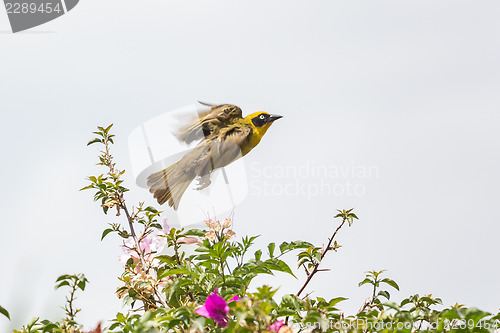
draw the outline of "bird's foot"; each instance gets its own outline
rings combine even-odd
[[[211,184],[210,175],[211,174],[207,174],[203,176],[202,176],[197,179],[198,181],[198,187],[195,189],[198,190],[202,190],[207,187]]]

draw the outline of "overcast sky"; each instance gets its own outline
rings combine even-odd
[[[323,266],[333,271],[316,275],[308,290],[325,297],[350,297],[340,308],[352,314],[370,294],[368,287],[356,287],[368,269],[388,269],[387,275],[398,282],[402,291],[392,294],[396,302],[413,293],[441,296],[446,306],[456,302],[498,312],[500,288],[498,276],[500,159],[499,155],[500,87],[500,4],[496,1],[246,1],[174,1],[84,0],[67,15],[24,33],[11,34],[6,12],[0,9],[0,134],[3,183],[0,190],[1,216],[0,248],[3,260],[0,270],[0,304],[11,312],[12,322],[0,317],[0,330],[18,328],[35,315],[55,320],[63,316],[64,291],[52,289],[54,280],[62,273],[84,272],[91,283],[77,301],[80,320],[89,327],[121,310],[121,303],[114,294],[122,268],[118,260],[120,239],[111,236],[100,242],[100,236],[107,223],[124,220],[102,214],[100,207],[92,202],[91,193],[77,191],[86,184],[85,177],[96,173],[96,147],[85,147],[96,126],[114,123],[117,136],[114,151],[119,168],[126,169],[126,184],[133,189],[127,197],[130,203],[155,203],[146,189],[135,186],[128,149],[128,137],[137,126],[170,110],[192,104],[197,100],[240,105],[245,114],[260,110],[285,115],[269,129],[261,144],[244,159],[249,195],[235,207],[235,230],[238,236],[261,234],[260,243],[301,239],[322,245],[337,226],[336,209],[354,208],[360,220],[339,234],[340,251],[327,256]],[[295,293],[303,282],[283,275],[260,281],[282,286],[279,293]],[[165,207],[167,217],[175,221],[174,212]]]

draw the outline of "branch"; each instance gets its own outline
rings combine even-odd
[[[120,193],[119,196],[120,205],[121,207],[124,211],[127,218],[130,230],[130,233],[134,241],[136,249],[137,254],[138,253],[141,263],[142,267],[146,268],[145,267],[145,261],[143,251],[141,251],[140,244],[134,229],[133,224],[133,219],[130,215],[127,208],[123,194],[124,193]]]
[[[134,241],[135,246],[135,250],[139,256],[141,264],[144,270],[147,269],[143,251],[142,251],[140,246],[140,242],[135,231],[133,224],[135,217],[136,219],[137,213],[131,216],[126,205],[123,193],[124,192],[120,190],[120,186],[117,186],[114,194],[115,198],[118,202],[116,206],[117,206],[117,215],[120,215],[120,208],[124,210],[128,223],[131,235]],[[108,175],[114,180],[115,184],[119,184],[120,180],[120,174],[115,168],[115,163],[113,163],[113,157],[110,153],[109,144],[114,142],[109,138],[113,137],[107,134],[107,130],[104,130],[103,140],[102,142],[105,146],[105,150],[103,153],[104,155],[102,160],[102,164],[106,165],[109,169]],[[155,285],[153,285],[154,294],[158,297],[159,302],[167,309],[168,306]]]
[[[134,241],[136,247],[136,251],[138,254],[143,268],[146,269],[146,262],[144,258],[144,254],[140,247],[140,244],[134,229],[133,224],[133,218],[130,214],[125,203],[125,199],[124,198],[123,193],[119,193],[119,199],[121,208],[123,209],[127,218],[130,230],[130,233]],[[159,302],[161,303],[163,307],[167,308],[168,306],[166,302],[158,290],[156,285],[153,285],[154,294],[158,297]]]
[[[321,262],[325,256],[327,252],[331,250],[331,244],[338,232],[345,223],[348,217],[344,216],[342,222],[329,239],[329,241],[327,246],[322,252],[321,256],[321,260],[315,264],[312,270],[308,275],[306,281],[297,293],[296,295],[298,298],[303,291],[307,286],[313,277],[318,271],[323,271],[318,269]]]
[[[71,282],[73,282],[72,289],[70,293],[70,297],[68,300],[67,298],[69,310],[68,308],[67,311],[68,319],[74,321],[76,314],[73,309],[73,302],[75,298],[74,297],[75,291],[76,293],[77,283],[76,278]]]

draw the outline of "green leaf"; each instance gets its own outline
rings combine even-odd
[[[87,147],[88,146],[95,143],[102,143],[102,140],[98,138],[95,138],[91,140],[87,143]]]
[[[7,317],[10,321],[10,318],[11,320],[9,312],[4,308],[1,305],[0,308],[0,313]]]
[[[348,298],[342,297],[337,297],[332,299],[328,302],[329,306],[334,306],[339,303],[343,301],[348,300]]]
[[[314,259],[315,258],[317,263],[321,262],[321,254],[318,250],[317,252],[315,247],[314,255]]]
[[[125,323],[126,320],[125,317],[122,313],[118,313],[116,317],[116,321],[120,322],[121,323]]]
[[[35,325],[36,325],[39,319],[39,317],[35,317],[31,319],[26,326],[29,328],[31,328]]]
[[[86,285],[86,281],[84,280],[79,282],[78,282],[77,286],[83,291],[84,291]]]
[[[481,319],[487,316],[491,315],[491,313],[485,312],[473,307],[465,310],[465,320],[467,321],[471,320],[475,323],[479,322]]]
[[[43,321],[44,325],[43,330],[43,332],[56,332],[56,330],[59,326],[57,324],[48,322],[47,321]]]
[[[286,316],[294,316],[296,315],[296,311],[291,309],[285,308],[284,309],[280,309],[279,311],[279,315],[280,317],[283,316],[283,317]]]
[[[190,236],[205,237],[206,232],[202,230],[196,229],[189,229],[191,230],[187,230],[184,234]]]
[[[430,297],[426,296],[422,296],[420,300],[424,302],[430,303],[428,304],[431,305],[438,303],[435,300]]]
[[[387,302],[382,304],[387,307],[388,307],[397,311],[400,311],[400,307],[396,303],[392,302]]]
[[[368,278],[366,278],[358,284],[358,287],[360,287],[365,284],[369,284],[367,283],[373,284],[373,281]]]
[[[290,243],[290,248],[293,249],[299,249],[308,248],[314,246],[310,243],[305,241],[294,241]]]
[[[282,253],[287,250],[289,249],[289,245],[291,245],[287,242],[284,242],[280,244],[279,249],[280,247],[280,252]]]
[[[378,294],[378,296],[382,296],[386,298],[388,300],[390,299],[390,295],[388,291],[379,291]]]
[[[158,278],[159,279],[161,279],[167,276],[170,276],[180,274],[184,274],[189,275],[191,272],[189,270],[185,269],[177,268],[179,269],[174,269],[166,271],[162,273],[161,274]]]
[[[291,294],[287,294],[282,297],[281,306],[279,307],[284,308],[291,308],[295,310],[296,312],[300,312],[302,310],[301,308],[299,299],[295,295]]]
[[[63,286],[70,286],[70,283],[67,281],[63,281],[54,287],[56,288],[54,289],[58,289],[62,287]]]
[[[233,321],[229,322],[229,323],[225,329],[225,331],[230,332],[234,332],[236,328],[237,324],[238,326],[238,321]]]
[[[107,235],[111,232],[114,230],[112,229],[108,229],[110,228],[106,229],[105,229],[102,234],[101,238],[101,242],[106,236]]]
[[[168,264],[175,264],[176,262],[176,261],[175,257],[167,255],[160,255],[154,258],[157,259]]]
[[[412,301],[408,298],[407,298],[402,301],[401,302],[400,306],[402,307],[406,305],[406,304],[410,304],[411,302]]]
[[[255,260],[258,260],[256,261],[260,260],[261,256],[262,256],[262,252],[261,250],[257,250],[254,255],[255,255]]]
[[[56,282],[62,281],[63,280],[67,280],[72,278],[72,276],[67,274],[62,274],[64,275],[60,275],[56,280]]]
[[[120,326],[120,323],[116,322],[112,324],[108,329],[112,331],[116,328]]]
[[[169,305],[170,305],[177,308],[181,306],[179,302],[179,298],[175,296],[182,292],[181,288],[186,285],[192,283],[191,279],[187,278],[179,278],[169,287],[168,294]]]
[[[270,243],[271,244],[268,244],[269,255],[272,259],[274,256],[275,243]]]
[[[348,215],[347,219],[349,226],[352,226],[353,222],[353,217],[349,216]]]
[[[391,279],[387,278],[384,278],[384,279],[380,281],[383,282],[389,285],[399,291],[399,287],[397,283]]]
[[[113,124],[110,124],[108,127],[103,130],[105,133],[108,133],[111,128],[112,128]]]
[[[92,189],[93,187],[93,185],[88,185],[90,186],[86,186],[78,190],[80,191],[89,190],[87,189]]]
[[[491,318],[489,319],[492,320],[500,320],[500,313],[497,314]]]
[[[291,275],[296,278],[297,278],[292,271],[288,265],[283,261],[279,259],[275,258],[273,258],[266,260],[265,263],[267,267],[268,268],[272,270],[278,271],[285,272]]]

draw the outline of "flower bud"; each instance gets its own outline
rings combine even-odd
[[[205,220],[204,221],[204,222],[207,226],[208,228],[212,229],[214,224],[213,220],[211,219],[207,219]]]
[[[212,241],[215,241],[216,237],[216,235],[214,231],[212,230],[208,232],[207,232],[205,236],[208,239]]]
[[[230,218],[226,218],[223,222],[222,227],[226,229],[231,227],[232,225],[232,220]]]
[[[213,229],[216,231],[214,232],[219,232],[221,229],[221,225],[219,220],[217,220],[214,224]]]
[[[190,237],[182,237],[178,239],[177,243],[182,244],[194,244],[198,242],[198,238],[197,237],[193,237],[189,236]]]

